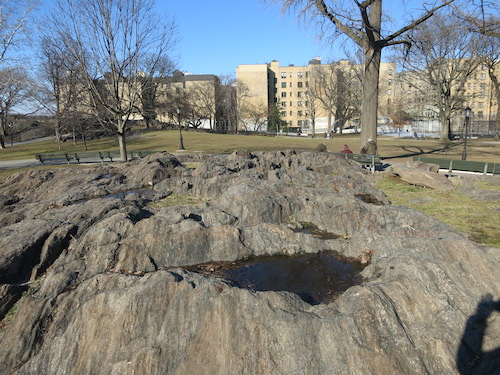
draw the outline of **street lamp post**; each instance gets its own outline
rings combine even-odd
[[[464,146],[462,154],[462,160],[466,160],[467,158],[467,143],[469,128],[470,123],[470,119],[472,112],[471,108],[467,106],[464,111],[465,115],[465,121],[464,140]]]
[[[183,143],[182,130],[181,124],[180,109],[178,106],[176,110],[177,111],[178,119],[179,130],[179,134],[180,150],[185,150]]]

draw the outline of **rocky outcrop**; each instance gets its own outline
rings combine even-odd
[[[449,226],[410,209],[392,206],[383,193],[375,188],[371,175],[353,162],[325,152],[287,152],[264,153],[241,150],[229,156],[181,156],[157,154],[138,161],[115,165],[46,171],[26,171],[0,181],[0,300],[7,305],[0,313],[7,317],[0,327],[0,373],[25,374],[357,374],[472,374],[478,369],[494,369],[498,364],[498,352],[500,271],[496,249],[480,247]],[[207,262],[232,261],[255,255],[313,253],[332,250],[345,257],[364,259],[363,283],[348,290],[332,303],[310,305],[291,292],[254,291],[239,288],[226,280],[187,271],[185,267]],[[332,235],[324,238],[300,230],[308,224]],[[187,160],[199,163],[195,169],[186,167]]]
[[[417,161],[410,161],[405,163],[393,164],[388,168],[387,173],[399,176],[404,181],[410,184],[442,191],[446,191],[453,190],[454,186],[452,182],[443,174],[438,174],[439,166],[435,164],[428,164]]]

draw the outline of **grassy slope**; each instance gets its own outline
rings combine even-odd
[[[456,228],[460,231],[468,234],[470,239],[477,242],[500,248],[500,201],[480,201],[471,197],[459,189],[451,191],[438,191],[415,186],[409,184],[395,178],[386,177],[380,179],[377,183],[377,187],[384,191],[393,204],[410,207],[431,216]],[[500,190],[498,186],[490,185],[484,182],[478,182],[475,187],[484,190]]]

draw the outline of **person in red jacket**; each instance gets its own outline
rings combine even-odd
[[[352,153],[352,152],[349,148],[347,144],[344,144],[343,148],[344,149],[339,152],[341,153]]]

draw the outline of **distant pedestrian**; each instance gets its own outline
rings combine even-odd
[[[339,152],[341,153],[348,154],[353,152],[350,150],[348,145],[346,144],[344,144],[343,149]]]

